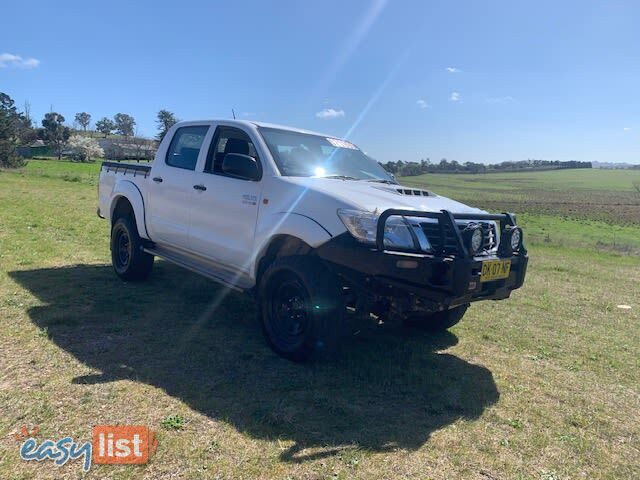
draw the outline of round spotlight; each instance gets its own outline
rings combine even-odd
[[[484,245],[484,235],[481,226],[477,224],[469,224],[463,232],[463,236],[465,240],[466,245],[472,255],[476,255],[483,249]]]
[[[511,229],[510,242],[511,250],[515,252],[516,251],[517,251],[521,248],[522,244],[522,231],[519,227],[515,227]]]

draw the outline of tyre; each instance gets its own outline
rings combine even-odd
[[[405,324],[409,326],[433,332],[440,332],[448,329],[460,322],[469,306],[468,304],[431,314],[410,314],[405,321]]]
[[[301,256],[279,257],[267,268],[260,280],[258,292],[258,306],[263,332],[268,343],[275,352],[283,357],[296,362],[304,362],[320,358],[327,359],[336,355],[344,321],[344,306],[339,283],[320,261],[312,257]]]
[[[151,272],[154,260],[153,256],[143,251],[143,245],[142,240],[139,235],[133,218],[129,216],[118,218],[112,227],[111,240],[111,247],[112,265],[117,275],[122,279],[126,281],[140,281],[146,279]]]

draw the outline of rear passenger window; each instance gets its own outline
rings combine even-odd
[[[209,128],[208,126],[186,126],[178,129],[174,135],[167,153],[166,164],[175,167],[194,171],[202,144]]]

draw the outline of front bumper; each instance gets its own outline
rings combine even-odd
[[[517,253],[500,250],[495,255],[471,256],[462,244],[461,251],[454,253],[437,252],[430,254],[384,250],[380,236],[384,227],[379,225],[377,247],[364,245],[356,240],[348,232],[338,236],[316,249],[316,253],[335,272],[348,280],[349,284],[367,294],[386,297],[413,297],[419,299],[420,309],[436,311],[487,299],[497,300],[508,298],[512,291],[523,286],[528,262],[528,255],[524,247]],[[480,277],[483,260],[511,259],[511,268],[508,278],[493,281],[481,282]],[[485,215],[481,216],[516,226],[514,216]],[[391,215],[386,212],[381,217],[382,223]],[[415,217],[415,211],[406,214]]]

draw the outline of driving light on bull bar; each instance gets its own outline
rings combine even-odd
[[[507,235],[509,235],[509,243],[512,251],[515,252],[521,249],[522,243],[522,230],[518,227],[512,227],[507,230]]]
[[[484,234],[482,228],[479,224],[470,224],[462,231],[463,238],[467,247],[472,255],[475,255],[482,251],[484,244]]]

